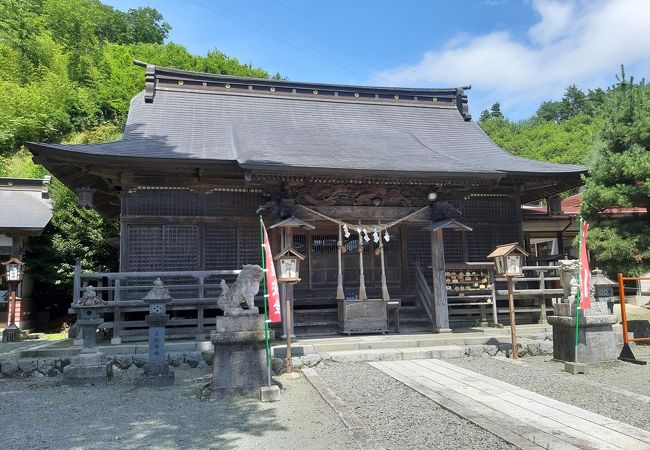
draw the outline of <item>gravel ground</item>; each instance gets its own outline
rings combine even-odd
[[[365,363],[343,364],[331,363],[316,368],[318,373],[339,398],[345,402],[365,424],[373,444],[379,448],[392,449],[481,449],[515,449],[511,445],[479,427],[438,406],[432,401],[380,371]]]
[[[116,370],[113,381],[107,386],[89,387],[72,387],[61,385],[61,378],[0,379],[0,428],[3,442],[11,442],[11,449],[209,449],[277,449],[281,448],[340,449],[356,448],[356,444],[339,418],[304,378],[290,380],[278,377],[284,388],[281,402],[263,404],[253,399],[208,402],[199,400],[199,394],[210,379],[209,371],[176,368],[176,386],[159,389],[135,388],[132,381],[141,373],[141,369]]]
[[[550,356],[527,356],[520,359],[523,364],[516,364],[504,358],[468,358],[450,359],[448,362],[520,387],[644,429],[650,431],[650,376],[650,365],[636,365],[619,361],[589,367],[588,374],[571,375],[565,372],[563,363],[552,361]],[[638,359],[650,360],[650,346],[637,346],[634,352]]]

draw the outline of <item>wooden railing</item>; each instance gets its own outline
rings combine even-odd
[[[482,323],[487,323],[487,308],[491,309],[492,320],[494,324],[498,323],[498,315],[503,314],[505,319],[509,311],[507,305],[508,295],[505,278],[495,278],[492,262],[474,262],[462,264],[450,264],[451,270],[466,269],[489,269],[492,289],[480,294],[465,293],[461,295],[448,295],[447,301],[449,310],[450,322],[471,322],[474,317]],[[547,300],[554,302],[562,297],[564,291],[559,286],[559,266],[527,266],[523,268],[525,276],[513,279],[514,285],[515,314],[532,314],[539,315],[538,321],[545,324],[547,317]],[[430,278],[424,275],[423,268],[416,263],[416,285],[418,301],[424,308],[430,320],[436,314],[432,310],[432,291],[430,287]],[[427,267],[427,274],[431,268]]]
[[[147,329],[143,314],[148,310],[148,305],[141,300],[151,289],[156,278],[160,278],[174,299],[166,306],[171,316],[167,326],[167,332],[170,337],[194,337],[201,338],[207,327],[213,327],[216,323],[216,311],[217,299],[221,292],[219,283],[222,278],[230,283],[235,280],[241,270],[187,271],[153,272],[82,272],[78,263],[75,267],[73,290],[73,302],[77,302],[89,285],[92,285],[98,297],[107,302],[104,312],[105,320],[99,327],[100,331],[112,330],[112,343],[118,344],[125,340],[137,340],[146,339]],[[206,310],[216,310],[208,318],[205,314]],[[255,299],[261,302],[263,297],[259,295]]]
[[[419,264],[416,262],[415,266],[416,276],[416,280],[417,298],[420,305],[422,306],[431,322],[432,326],[435,326],[435,318],[432,303],[433,305],[433,294]]]
[[[547,315],[546,306],[547,299],[551,299],[552,302],[557,299],[561,299],[564,291],[560,286],[559,266],[523,266],[524,277],[517,277],[513,278],[513,293],[515,301],[515,313],[534,312],[539,312],[539,323],[546,322]],[[495,296],[497,300],[507,300],[508,296],[506,284],[506,278],[497,278],[495,285]],[[500,307],[497,312],[506,314],[508,311],[508,307]],[[536,303],[538,305],[522,305],[523,302]],[[525,288],[521,285],[526,282]]]

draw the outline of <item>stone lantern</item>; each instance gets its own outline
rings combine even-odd
[[[105,384],[112,375],[112,365],[96,347],[96,336],[97,328],[103,321],[103,312],[107,303],[97,296],[93,286],[87,286],[82,297],[70,307],[77,315],[77,323],[81,331],[83,342],[82,348],[78,356],[71,358],[71,363],[63,369],[64,379],[64,384]]]
[[[614,300],[614,288],[617,284],[606,276],[601,269],[596,268],[592,273],[591,281],[593,286],[593,291],[595,300],[599,302],[609,302]]]

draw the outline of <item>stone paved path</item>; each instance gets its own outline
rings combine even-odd
[[[441,406],[482,427],[522,449],[576,449],[631,449],[635,450],[650,449],[650,432],[629,425],[500,381],[437,359],[412,361],[385,361],[368,363],[426,396]]]

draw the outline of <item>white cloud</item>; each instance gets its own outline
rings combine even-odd
[[[451,38],[442,49],[427,52],[418,63],[384,70],[374,75],[374,82],[386,85],[431,86],[458,86],[471,83],[475,90],[470,101],[474,113],[497,100],[510,112],[529,113],[543,100],[559,97],[569,84],[575,83],[583,87],[611,85],[620,64],[640,72],[627,71],[641,78],[650,76],[650,0],[578,0],[572,1],[534,0],[532,6],[541,18],[528,31],[528,36],[518,37],[507,31],[497,31],[482,35],[462,34]]]

